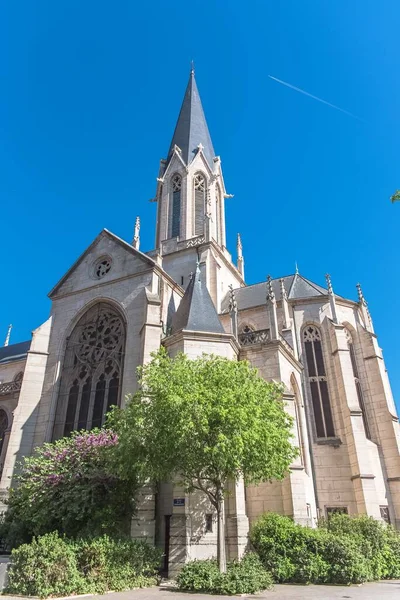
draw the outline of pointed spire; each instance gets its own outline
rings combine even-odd
[[[13,327],[11,323],[8,328],[8,329],[5,340],[4,345],[4,347],[7,347],[9,344],[11,333],[12,327]]]
[[[338,322],[336,306],[336,299],[333,290],[330,273],[329,275],[328,272],[325,276],[326,279],[328,292],[331,311],[332,318],[333,322],[337,324]]]
[[[368,304],[363,294],[362,288],[360,283],[357,283],[356,286],[358,294],[358,298],[359,302],[366,326],[366,328],[372,332],[374,331],[373,326],[371,315],[369,309]]]
[[[134,231],[134,235],[132,243],[132,245],[135,249],[139,250],[140,244],[140,218],[138,215],[136,218]]]
[[[218,315],[206,285],[203,281],[199,263],[197,263],[196,270],[189,283],[178,308],[172,319],[171,328],[171,334],[177,333],[178,331],[185,330],[216,333],[224,333],[224,329],[219,319]]]
[[[189,80],[171,143],[168,155],[168,160],[172,157],[175,145],[180,148],[182,158],[186,164],[190,163],[197,152],[201,150],[209,163],[210,168],[213,168],[213,161],[215,154],[205,117],[200,97],[195,78],[193,64],[192,65]]]
[[[266,298],[268,301],[275,302],[275,295],[273,289],[272,283],[272,279],[270,275],[268,275],[267,278],[267,294]]]
[[[291,326],[291,321],[289,313],[289,307],[287,294],[283,278],[281,278],[280,281],[280,289],[282,302],[283,316],[284,316],[283,325],[284,329],[289,329]]]
[[[240,233],[238,233],[237,236],[237,268],[243,279],[244,279],[244,266],[243,249],[241,237]]]
[[[235,293],[232,284],[229,287],[229,311],[231,319],[232,332],[237,340],[238,334],[238,314],[237,303]]]
[[[270,320],[271,340],[277,340],[279,336],[277,315],[276,300],[273,288],[271,276],[269,274],[267,277],[267,294],[266,299],[269,312]]]

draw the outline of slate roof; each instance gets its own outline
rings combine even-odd
[[[289,299],[304,299],[328,295],[327,289],[322,287],[307,279],[298,273],[283,277],[284,285]],[[261,305],[266,302],[266,281],[240,288],[234,289],[239,311],[249,308]],[[280,283],[280,278],[272,279],[272,285],[275,296],[278,301],[281,300]],[[229,301],[229,292],[225,297],[222,303],[222,312],[227,312]]]
[[[189,284],[176,312],[172,317],[171,328],[171,334],[184,330],[203,332],[220,333],[225,333],[210,295],[206,286],[202,279],[201,273],[198,267]]]
[[[189,79],[170,147],[168,155],[168,160],[170,160],[173,150],[175,144],[182,150],[182,157],[186,164],[190,163],[194,157],[200,142],[203,146],[203,151],[211,169],[215,154],[205,117],[193,70],[192,69]]]
[[[16,361],[25,358],[29,349],[31,344],[31,340],[23,342],[2,347],[0,347],[0,365],[10,362]]]

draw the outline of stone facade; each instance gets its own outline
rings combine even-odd
[[[155,199],[157,203],[156,248],[146,253],[140,252],[140,222],[136,223],[132,245],[104,229],[50,293],[52,304],[50,318],[33,333],[31,342],[0,348],[0,432],[2,437],[0,493],[4,496],[12,483],[17,461],[41,444],[66,431],[63,420],[55,429],[56,415],[61,415],[69,429],[101,422],[110,404],[124,405],[125,396],[136,389],[136,368],[150,360],[150,354],[164,344],[171,356],[181,351],[193,358],[208,352],[235,360],[248,360],[265,379],[282,383],[287,411],[292,415],[294,443],[301,450],[284,481],[245,488],[243,482],[232,483],[225,505],[225,527],[229,558],[240,557],[246,548],[249,524],[265,511],[276,511],[306,525],[315,526],[317,518],[338,510],[354,514],[367,514],[400,527],[400,429],[384,361],[361,288],[355,301],[334,294],[329,276],[326,289],[297,274],[253,285],[245,285],[242,243],[238,236],[238,260],[235,266],[225,244],[225,188],[220,160],[214,152],[192,72],[167,160],[161,161]],[[216,515],[201,493],[188,494],[177,482],[159,482],[157,489],[150,485],[140,493],[139,510],[132,522],[132,536],[155,542],[165,550],[165,570],[173,575],[188,560],[216,555]],[[88,318],[98,306],[97,317]]]

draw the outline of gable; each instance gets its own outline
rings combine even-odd
[[[103,230],[49,293],[50,298],[67,294],[97,286],[151,269],[155,266],[155,262],[149,257],[135,249],[129,244],[107,230]]]

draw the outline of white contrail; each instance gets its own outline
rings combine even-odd
[[[270,75],[268,75],[269,78],[287,87],[303,94],[322,103],[343,113],[347,114],[347,115],[360,121],[363,121],[359,117],[353,114],[348,111],[326,101],[307,92],[293,85],[279,79]]]

